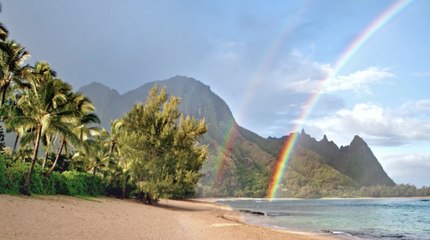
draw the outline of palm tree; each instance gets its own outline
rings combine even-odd
[[[109,154],[111,157],[115,150],[117,150],[118,139],[119,137],[124,123],[122,119],[117,119],[111,123],[111,128],[110,141],[110,145]]]
[[[30,56],[28,51],[13,40],[7,40],[5,41],[0,41],[0,79],[1,101],[0,106],[3,106],[5,102],[7,92],[12,83],[23,84],[22,80],[28,72],[29,66],[22,66],[25,60]],[[1,37],[1,30],[0,35]]]
[[[79,151],[73,157],[74,162],[75,160],[75,165],[80,165],[80,168],[87,172],[91,172],[94,186],[96,174],[101,172],[105,178],[112,175],[112,169],[116,166],[115,159],[110,156],[109,151],[109,134],[104,128],[101,134],[85,140],[85,144],[88,149]]]
[[[15,132],[16,135],[14,143],[12,152],[12,156],[15,154],[19,139],[25,134],[28,129],[29,125],[28,127],[25,122],[18,121],[23,117],[23,112],[21,108],[16,104],[16,102],[11,103],[13,104],[7,104],[2,108],[3,114],[3,122],[7,133],[8,132]],[[10,120],[14,119],[14,121]]]
[[[88,98],[82,94],[78,93],[79,94],[74,94],[71,98],[71,103],[72,103],[71,107],[77,110],[80,114],[79,124],[74,127],[73,131],[78,135],[80,140],[83,141],[92,137],[100,135],[103,130],[93,124],[100,124],[101,122],[99,118],[95,113],[95,107],[89,98]]]
[[[88,98],[81,94],[75,94],[73,93],[68,95],[68,103],[65,107],[71,112],[78,114],[78,119],[77,123],[67,125],[63,124],[63,128],[64,127],[68,128],[66,132],[64,128],[63,131],[58,133],[61,135],[61,140],[57,154],[55,159],[51,167],[48,171],[46,175],[48,178],[54,170],[63,149],[67,143],[71,144],[75,149],[82,147],[88,151],[85,144],[85,140],[99,134],[101,130],[97,127],[89,126],[91,124],[99,124],[100,122],[99,118],[94,114],[95,108],[94,106]]]
[[[34,144],[30,167],[21,193],[28,195],[31,179],[38,153],[41,137],[49,131],[56,131],[60,133],[64,136],[73,136],[73,133],[67,125],[70,124],[77,124],[79,120],[79,114],[75,111],[71,110],[66,107],[68,103],[67,95],[70,94],[71,86],[58,79],[53,77],[49,68],[45,71],[39,72],[39,67],[46,67],[46,63],[37,63],[31,78],[29,78],[30,88],[26,90],[24,94],[18,99],[18,104],[23,110],[24,116],[12,119],[11,122],[18,121],[29,126],[32,131],[30,135],[34,133],[33,140]]]
[[[125,142],[128,137],[123,131],[124,122],[123,119],[118,119],[113,121],[111,125],[111,132],[109,142],[110,147],[109,148],[109,156],[116,159],[116,166],[115,173],[112,177],[119,177],[121,186],[122,194],[122,198],[125,198],[127,182],[130,180],[131,176],[131,154],[130,154],[133,150],[124,145],[120,147],[120,142]]]

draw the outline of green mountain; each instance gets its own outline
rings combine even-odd
[[[307,134],[302,130],[297,141],[297,145],[301,147],[312,151],[316,153],[320,156],[322,162],[329,165],[341,173],[349,177],[362,186],[381,185],[394,186],[395,184],[393,180],[387,175],[378,161],[364,140],[358,136],[355,136],[349,146],[343,146],[339,148],[334,142],[328,140],[325,134],[322,140],[318,141]],[[289,136],[278,139],[279,143],[283,143]]]
[[[280,138],[264,138],[238,125],[235,120],[227,104],[206,85],[192,78],[177,76],[166,80],[147,83],[136,89],[122,94],[99,83],[95,83],[82,87],[80,90],[93,100],[104,127],[109,129],[111,121],[122,116],[131,109],[135,103],[145,101],[148,91],[156,84],[167,87],[168,94],[181,97],[181,110],[186,114],[205,119],[210,129],[201,142],[208,145],[210,152],[209,157],[202,169],[203,176],[198,185],[197,192],[202,196],[246,196],[261,197],[265,195],[271,174],[276,162],[278,154],[288,136]],[[367,185],[393,185],[394,183],[387,175],[365,142],[360,137],[355,137],[350,146],[339,148],[325,137],[319,142],[302,131],[299,136],[296,148],[289,163],[288,168],[279,191],[280,196],[303,196],[313,197],[333,195],[345,189],[354,188]]]

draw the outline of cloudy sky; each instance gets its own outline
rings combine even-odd
[[[63,79],[73,84],[76,89],[96,80],[123,93],[150,81],[166,79],[176,75],[184,75],[195,78],[208,85],[229,104],[239,124],[264,136],[282,136],[292,131],[309,98],[316,93],[321,94],[316,106],[303,124],[306,131],[319,140],[325,134],[339,145],[348,145],[354,135],[359,135],[366,140],[389,175],[398,183],[411,183],[419,186],[430,185],[430,33],[430,2],[423,0],[413,1],[375,32],[351,57],[339,71],[335,68],[336,62],[355,39],[388,8],[396,2],[381,0],[345,1],[341,0],[309,1],[217,1],[109,0],[43,0],[33,1],[15,0],[2,2],[0,21],[8,27],[11,37],[25,46],[32,54],[31,63],[40,60],[47,60]],[[332,75],[323,88],[319,87],[327,75]]]

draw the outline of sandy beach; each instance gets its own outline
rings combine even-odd
[[[105,198],[83,199],[65,196],[34,196],[30,197],[20,196],[0,195],[0,239],[31,239],[35,240],[42,239],[233,239],[237,240],[262,239],[321,240],[334,238],[327,236],[303,233],[295,233],[283,231],[278,231],[242,223],[240,213],[235,212],[214,203],[197,201],[184,201],[164,200],[160,202],[160,207],[148,206],[133,200],[123,200],[111,198]]]

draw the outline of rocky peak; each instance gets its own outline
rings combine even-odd
[[[327,136],[324,134],[323,139],[320,141],[327,142],[328,142]]]
[[[357,135],[355,135],[351,143],[350,142],[350,147],[353,148],[361,148],[365,147],[366,148],[368,147],[366,142],[360,137]]]

